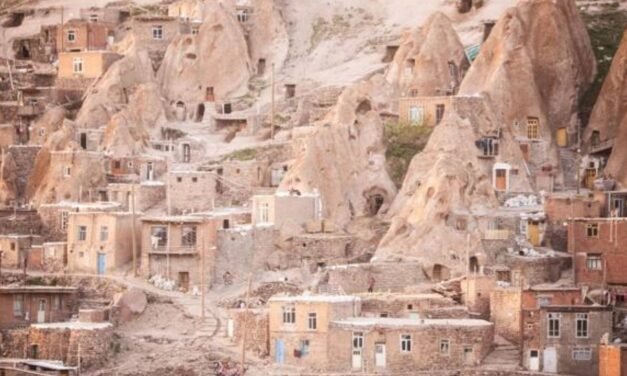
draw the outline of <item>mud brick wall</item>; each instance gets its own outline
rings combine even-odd
[[[329,264],[345,263],[347,258],[353,255],[351,247],[352,239],[351,235],[343,235],[319,233],[317,234],[305,234],[293,237],[292,246],[292,253],[297,257],[303,260],[310,260],[315,263],[323,262]]]
[[[490,294],[490,319],[495,325],[495,333],[514,343],[520,343],[521,317],[520,318],[521,300],[521,296],[519,288],[510,288],[506,289],[494,289]]]
[[[327,268],[329,286],[340,286],[344,292],[349,294],[353,293],[366,292],[368,288],[369,280],[372,276],[375,280],[374,291],[381,292],[387,291],[396,292],[404,291],[406,287],[427,281],[421,264],[417,263],[404,262],[402,263],[370,263],[346,265]]]
[[[250,310],[247,314],[246,310],[236,309],[230,311],[230,317],[233,321],[233,336],[232,340],[241,346],[244,331],[246,331],[246,349],[260,356],[267,356],[269,353],[269,314],[267,310]]]

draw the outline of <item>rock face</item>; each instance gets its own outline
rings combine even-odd
[[[442,13],[436,11],[426,22],[423,26],[412,31],[407,32],[403,35],[398,49],[391,64],[386,79],[390,84],[398,86],[403,93],[414,92],[411,96],[430,96],[447,95],[456,91],[469,65],[463,46],[448,17]]]
[[[387,172],[384,165],[383,124],[376,110],[377,104],[381,102],[381,91],[385,84],[382,77],[378,76],[347,89],[341,95],[336,106],[317,127],[306,143],[302,156],[296,161],[281,183],[280,189],[296,189],[302,192],[313,192],[317,190],[321,194],[324,216],[340,226],[346,225],[353,217],[370,216],[386,210],[396,193],[396,189]]]
[[[212,91],[214,97],[218,100],[244,93],[251,74],[251,65],[248,54],[248,49],[242,28],[234,17],[219,5],[215,5],[204,20],[197,35],[182,35],[173,40],[167,50],[162,64],[158,73],[158,78],[162,91],[173,106],[180,102],[187,108],[188,115],[193,114],[196,105],[205,101],[208,91]]]
[[[591,146],[595,143],[600,143],[614,139],[614,146],[605,171],[613,176],[622,186],[627,186],[627,153],[624,147],[619,147],[627,141],[627,34],[626,32],[613,59],[610,70],[605,80],[597,101],[595,105],[588,125],[584,134],[585,145]]]
[[[126,56],[115,62],[99,80],[87,91],[84,102],[76,118],[76,124],[78,128],[97,128],[105,126],[111,119],[113,115],[128,105],[129,99],[137,85],[154,82],[153,71],[148,68],[152,65],[146,51],[135,52],[132,46]],[[158,113],[162,109],[156,108],[145,108],[141,110],[147,112],[154,111]]]
[[[517,174],[510,174],[507,190],[515,192],[531,192],[540,185],[536,176],[541,167],[549,166],[552,175],[560,164],[554,135],[559,127],[576,127],[576,111],[579,97],[593,79],[595,63],[586,31],[572,2],[541,0],[537,1],[521,1],[516,7],[509,9],[495,27],[462,83],[459,96],[453,98],[440,125],[436,127],[424,151],[414,157],[402,187],[388,214],[392,218],[392,226],[381,242],[374,259],[378,261],[396,258],[421,260],[425,265],[439,263],[461,272],[466,262],[465,249],[482,264],[493,261],[481,244],[482,232],[487,226],[483,217],[498,206],[493,185],[493,172],[496,167],[505,165]],[[497,155],[479,158],[481,150],[475,143],[492,136],[500,143]],[[539,122],[538,135],[529,133],[527,122]],[[520,144],[529,145],[529,155],[525,159]]]
[[[272,62],[278,68],[282,66],[287,57],[288,53],[289,39],[283,18],[276,6],[276,2],[272,0],[257,0],[253,2],[254,10],[254,14],[252,18],[248,40],[251,61],[254,65],[254,72],[260,76],[270,74]],[[263,72],[259,71],[261,67]]]

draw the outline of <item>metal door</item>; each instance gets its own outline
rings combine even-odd
[[[106,254],[102,253],[98,253],[98,257],[97,270],[98,274],[104,274],[106,269]]]
[[[285,352],[284,343],[282,339],[277,339],[275,342],[275,362],[278,364],[283,364],[285,360]]]
[[[45,323],[46,321],[46,300],[44,299],[40,299],[39,302],[37,314],[37,322],[40,323]]]
[[[532,371],[539,371],[540,369],[539,351],[537,350],[530,350],[529,353],[529,370]]]
[[[535,246],[539,246],[540,245],[540,241],[539,224],[538,222],[533,221],[528,223],[527,231],[528,237],[529,242],[533,245]]]
[[[507,188],[507,170],[503,169],[497,169],[496,172],[496,179],[495,186],[497,190],[501,191],[505,191]]]
[[[352,351],[352,366],[353,370],[360,370],[362,367],[362,349],[358,348],[354,348]]]
[[[386,367],[386,345],[383,343],[377,343],[379,344],[375,344],[375,366],[378,367],[382,367],[382,368]]]
[[[555,347],[548,347],[544,349],[543,360],[543,371],[549,373],[557,373],[557,360],[556,351]]]

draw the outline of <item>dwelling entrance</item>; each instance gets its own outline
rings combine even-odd
[[[386,347],[385,343],[376,343],[375,346],[375,365],[376,367],[385,368],[386,366]]]
[[[497,190],[501,191],[505,191],[507,187],[507,170],[503,169],[497,169],[496,172],[495,186]]]
[[[39,301],[37,315],[37,322],[40,323],[45,323],[46,321],[46,300],[44,299],[40,299]]]
[[[560,147],[567,147],[568,145],[568,137],[566,128],[562,127],[557,130],[557,137],[556,135],[557,145]]]
[[[181,289],[185,292],[189,290],[189,281],[190,283],[189,276],[189,272],[179,272],[178,275],[178,284]]]
[[[556,348],[554,347],[548,347],[544,349],[543,364],[543,371],[549,373],[556,373],[557,371],[557,363]]]
[[[539,371],[540,367],[539,358],[539,351],[537,350],[530,350],[529,355],[529,370],[532,371]]]

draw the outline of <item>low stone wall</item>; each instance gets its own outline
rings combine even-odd
[[[396,292],[404,291],[407,286],[415,285],[427,281],[420,263],[403,262],[401,263],[369,263],[330,267],[326,269],[328,276],[328,285],[340,287],[347,294],[365,292],[368,290],[370,278],[374,278],[374,291],[381,292],[387,291]]]

